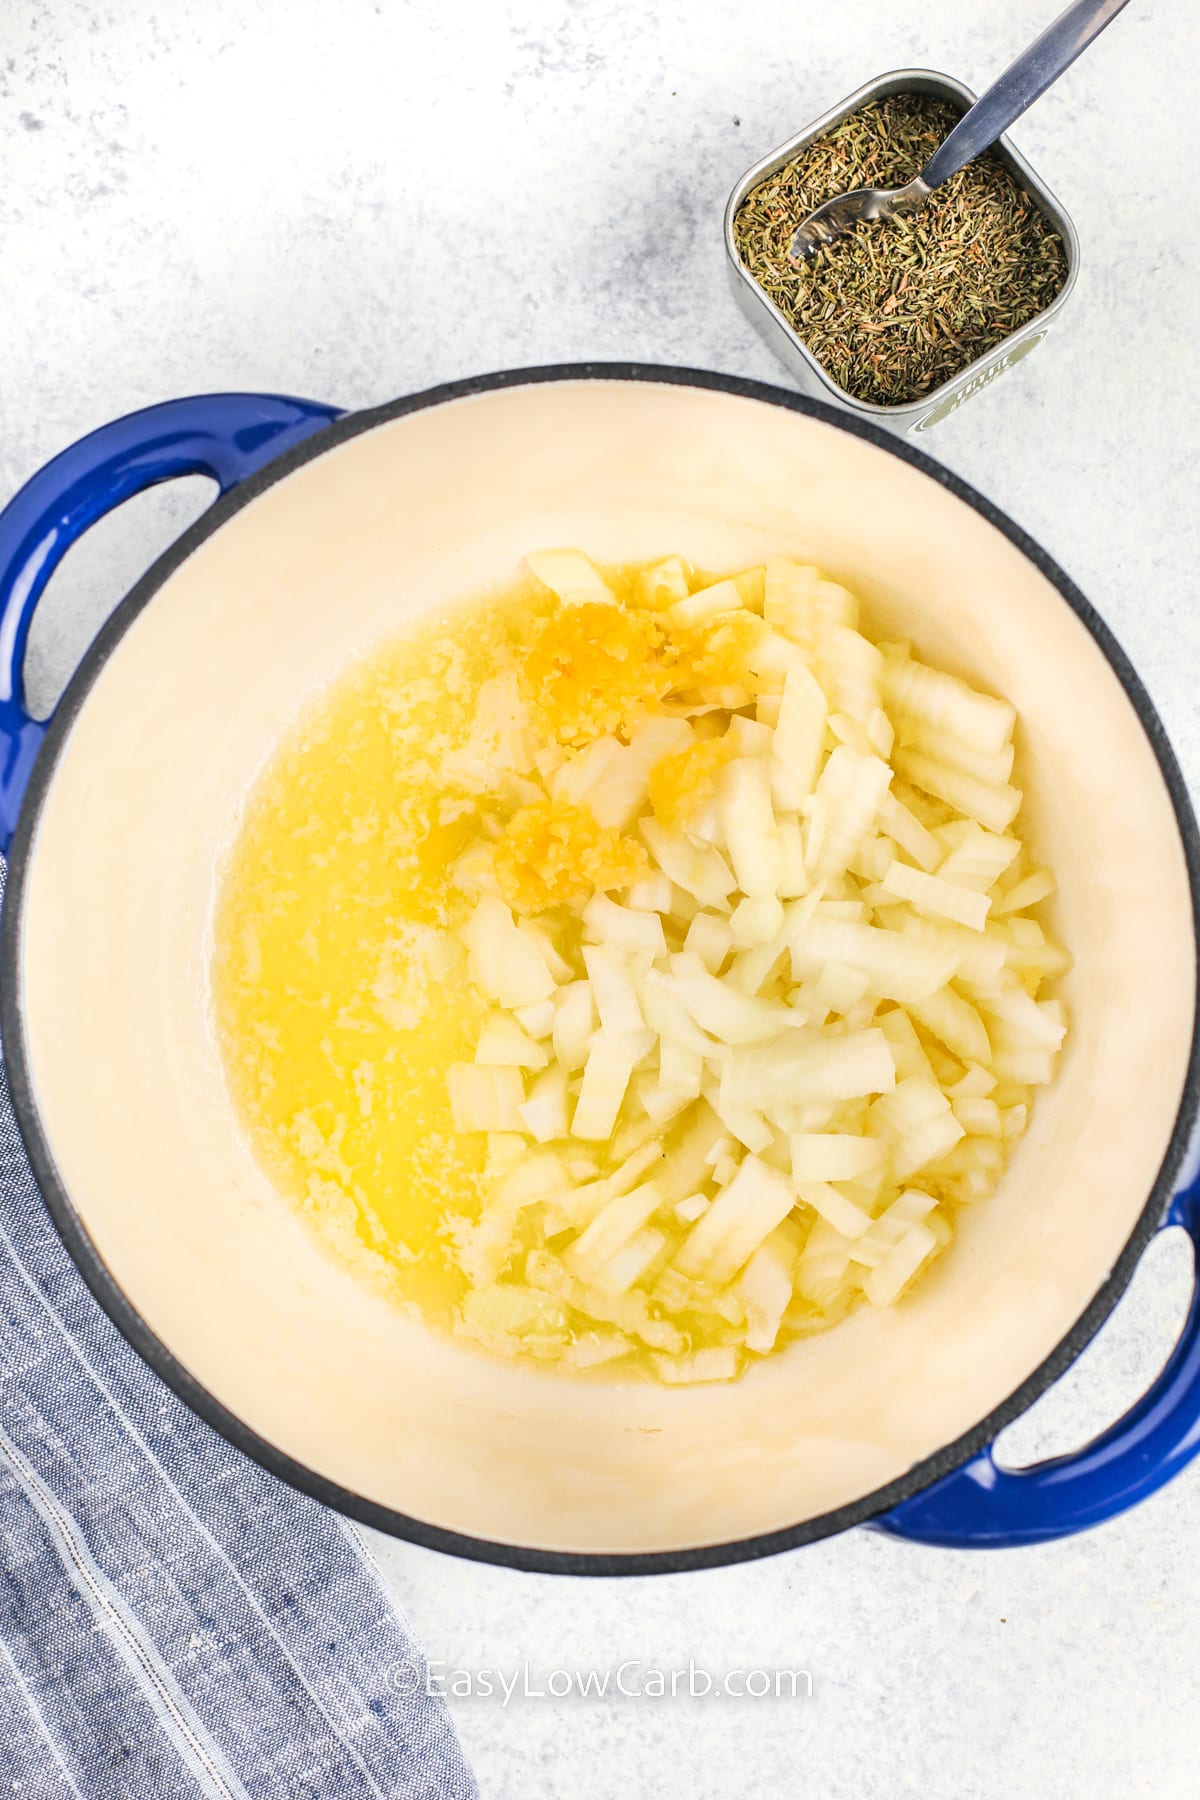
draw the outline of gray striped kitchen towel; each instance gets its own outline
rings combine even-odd
[[[377,1580],[356,1528],[258,1468],[189,1411],[145,1366],[94,1301],[53,1231],[21,1146],[0,1064],[0,1794],[31,1800],[381,1800],[464,1800],[477,1792],[443,1703],[410,1678],[422,1654]]]

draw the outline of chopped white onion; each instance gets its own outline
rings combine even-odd
[[[892,1305],[952,1237],[955,1210],[991,1194],[1028,1119],[1033,1088],[1050,1080],[1067,1029],[1062,1007],[1041,990],[1070,960],[1028,911],[1054,894],[1053,876],[1034,865],[1016,832],[1012,707],[914,659],[909,645],[875,645],[859,631],[855,596],[787,557],[697,588],[687,563],[675,556],[623,576],[617,587],[671,629],[749,637],[746,681],[704,691],[685,687],[575,750],[540,734],[515,673],[484,682],[470,739],[450,760],[459,818],[465,793],[479,795],[480,837],[457,856],[452,881],[474,906],[461,932],[475,989],[489,1002],[470,1061],[450,1068],[450,1096],[457,1129],[488,1132],[489,1185],[478,1222],[456,1224],[460,1266],[471,1284],[461,1328],[495,1349],[526,1349],[582,1370],[642,1354],[665,1383],[728,1380],[786,1336],[835,1323],[855,1304]],[[497,881],[505,813],[539,799],[588,809],[599,826],[641,840],[651,865],[632,879],[515,920]],[[565,550],[534,553],[529,569],[566,604],[627,605],[588,556]],[[663,759],[719,739],[716,757],[698,756],[691,811],[670,827],[649,808],[653,774]]]

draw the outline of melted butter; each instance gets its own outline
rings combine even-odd
[[[277,1186],[346,1249],[368,1250],[394,1290],[446,1322],[467,1285],[452,1257],[448,1231],[454,1217],[478,1217],[487,1140],[452,1127],[446,1073],[449,1063],[471,1057],[482,1011],[450,933],[470,912],[470,902],[449,884],[449,867],[479,826],[475,809],[446,798],[441,761],[467,740],[480,682],[515,665],[535,605],[524,587],[428,625],[352,670],[310,706],[278,749],[249,797],[217,899],[212,1003],[230,1088],[250,1146]]]

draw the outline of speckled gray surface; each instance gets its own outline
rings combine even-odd
[[[720,208],[742,168],[873,72],[914,62],[942,67],[981,86],[1053,11],[1053,0],[927,0],[915,11],[888,0],[747,0],[737,9],[708,0],[501,0],[451,8],[434,0],[110,0],[25,0],[0,14],[0,500],[56,449],[110,416],[165,396],[221,387],[270,388],[361,406],[469,371],[562,358],[639,357],[779,377],[726,294]],[[762,1564],[683,1578],[582,1583],[512,1574],[377,1540],[382,1564],[437,1664],[468,1668],[578,1669],[621,1663],[806,1669],[812,1699],[459,1699],[455,1712],[486,1796],[895,1796],[912,1792],[947,1800],[1188,1795],[1195,1790],[1200,1651],[1200,1468],[1132,1515],[1068,1545],[985,1556],[921,1550],[858,1533]],[[1066,565],[1125,642],[1160,707],[1190,780],[1200,783],[1198,533],[1195,504],[1197,234],[1170,202],[1174,172],[1196,167],[1197,23],[1191,0],[1140,0],[1014,135],[1075,215],[1084,245],[1084,271],[1065,322],[1035,357],[926,438],[927,447],[1006,508]],[[1188,1256],[1180,1243],[1157,1244],[1117,1315],[1071,1376],[1008,1436],[1015,1458],[1077,1444],[1135,1396],[1163,1354],[1186,1303]],[[30,662],[33,687],[47,701],[115,596],[204,501],[200,483],[131,506],[72,558],[40,615]]]

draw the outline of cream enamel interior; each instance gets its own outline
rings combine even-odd
[[[197,1380],[264,1439],[349,1490],[444,1528],[520,1546],[595,1552],[671,1550],[781,1529],[870,1492],[976,1424],[1043,1360],[1086,1308],[1126,1241],[1156,1176],[1178,1111],[1194,1016],[1195,959],[1186,864],[1167,790],[1134,710],[1091,637],[1036,568],[973,510],[910,466],[832,426],[747,398],[675,385],[589,381],[529,385],[453,400],[373,428],[312,461],[252,501],[172,574],[102,668],[65,745],[39,820],[24,888],[22,995],[30,1072],[41,1120],[65,1187],[99,1253],[144,1321]],[[1029,793],[1030,830],[1061,879],[1058,927],[1078,962],[1064,989],[1073,1023],[1057,1084],[1043,1095],[998,1195],[966,1220],[950,1253],[910,1299],[890,1313],[869,1312],[762,1365],[736,1386],[686,1392],[518,1370],[432,1337],[388,1307],[318,1246],[256,1168],[235,1128],[209,1028],[206,971],[214,877],[248,784],[304,698],[421,609],[510,578],[527,548],[576,543],[603,560],[682,552],[713,569],[781,552],[811,557],[864,594],[873,632],[913,637],[921,653],[1010,697],[1020,712],[1018,781]]]

